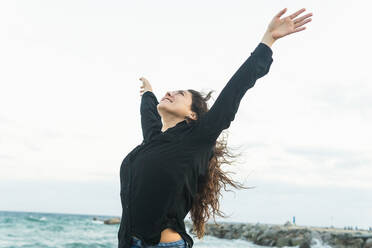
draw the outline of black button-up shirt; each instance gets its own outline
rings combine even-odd
[[[198,185],[208,172],[209,161],[213,155],[213,149],[220,134],[223,130],[228,128],[234,119],[240,103],[246,91],[254,85],[257,79],[267,74],[272,63],[272,49],[264,43],[259,43],[251,55],[241,66],[225,86],[208,112],[201,116],[196,123],[187,123],[185,119],[162,133],[162,123],[156,107],[158,102],[153,92],[147,91],[142,95],[140,108],[143,142],[132,150],[124,159],[120,168],[120,172],[122,215],[121,222],[118,234],[119,248],[130,248],[131,239],[132,235],[141,239],[145,245],[154,245],[159,244],[162,230],[169,227],[178,232],[187,243],[189,248],[193,246],[193,240],[186,232],[184,219],[192,207],[194,197],[197,193]]]

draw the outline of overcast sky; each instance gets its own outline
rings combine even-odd
[[[370,13],[371,6],[368,1],[211,1],[86,1],[76,0],[54,1],[0,1],[0,198],[0,210],[121,215],[119,170],[121,163],[128,152],[143,141],[139,114],[141,75],[149,80],[159,100],[168,90],[191,89],[204,91],[215,90],[209,107],[231,77],[259,43],[271,18],[283,8],[288,7],[286,16],[302,8],[314,15],[305,30],[280,39],[272,46],[273,60],[269,73],[258,81],[244,96],[235,119],[227,131],[229,147],[240,147],[243,154],[239,163],[224,170],[237,172],[231,175],[234,179],[257,188],[226,193],[221,201],[221,209],[232,217],[226,220],[284,224],[294,216],[298,225],[372,226],[372,95]]]

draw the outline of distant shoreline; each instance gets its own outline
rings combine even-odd
[[[21,213],[28,213],[43,214],[60,215],[75,215],[86,216],[93,217],[97,216],[102,217],[115,217],[120,218],[120,216],[116,215],[97,214],[89,214],[71,213],[67,213],[49,212],[43,212],[29,211],[25,211],[7,210],[0,210],[0,212],[4,212]]]
[[[45,214],[66,215],[77,215],[93,217],[98,217],[117,218],[121,218],[121,216],[119,215],[98,214],[92,214],[72,213],[67,213],[51,212],[47,212],[27,211],[7,210],[0,210],[0,212],[4,212],[25,213],[30,213]],[[333,227],[321,226],[301,225],[294,225],[298,227],[310,228],[331,229],[333,228],[336,229],[344,231],[345,230],[341,227]],[[235,221],[220,221],[216,220],[217,223],[241,224],[253,224],[249,222]],[[259,223],[269,225],[280,225],[282,224],[265,223],[257,222]],[[362,230],[368,231],[368,230],[361,228],[363,229],[353,230],[350,231],[364,231]],[[215,222],[209,220],[207,224],[212,224]],[[186,219],[185,219],[185,223],[191,221]]]

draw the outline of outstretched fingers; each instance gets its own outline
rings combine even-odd
[[[294,21],[293,19],[294,24],[300,23],[300,22],[309,17],[312,16],[312,13],[310,13],[306,15],[295,19]]]
[[[294,20],[293,19],[294,23],[295,23],[299,22],[313,15],[314,14],[310,13],[308,14],[307,14],[304,16],[297,18]]]
[[[277,15],[275,15],[276,18],[280,18],[287,10],[287,8],[282,9]]]
[[[306,28],[307,27],[304,27],[296,29],[292,32],[290,33],[294,33],[305,30]]]
[[[295,18],[297,16],[301,13],[305,11],[307,9],[303,8],[299,10],[289,16],[291,20],[292,19]]]
[[[296,28],[300,27],[305,24],[311,21],[313,19],[310,18],[308,19],[298,23],[295,23],[294,28]]]

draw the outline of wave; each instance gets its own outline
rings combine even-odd
[[[31,215],[27,216],[26,215],[25,219],[32,222],[43,222],[47,220],[47,218],[43,216],[41,217],[35,217]]]

